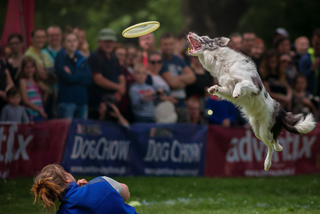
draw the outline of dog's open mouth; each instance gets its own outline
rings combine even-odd
[[[189,51],[193,52],[197,51],[201,49],[201,43],[199,42],[195,39],[194,39],[190,36],[189,35],[189,40],[192,46],[192,49]]]

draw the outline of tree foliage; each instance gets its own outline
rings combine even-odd
[[[97,35],[100,28],[109,27],[115,30],[118,34],[118,38],[120,42],[136,42],[136,39],[126,39],[121,36],[121,32],[127,27],[133,24],[145,21],[153,20],[157,20],[161,23],[161,27],[155,32],[157,38],[164,31],[176,33],[183,29],[195,31],[200,34],[206,34],[212,37],[217,36],[227,36],[231,33],[236,31],[243,32],[248,30],[256,32],[258,36],[269,42],[273,33],[277,27],[282,27],[288,30],[292,40],[301,35],[305,35],[310,37],[313,29],[320,26],[318,22],[320,7],[320,0],[256,0],[138,0],[132,1],[126,0],[43,0],[35,0],[35,25],[46,27],[50,25],[57,25],[63,28],[67,25],[76,26],[80,26],[86,29],[88,41],[92,50],[97,46]],[[0,33],[2,31],[7,3],[7,1],[0,1]]]
[[[117,0],[97,0],[93,1],[59,0],[51,0],[43,1],[37,0],[35,7],[35,24],[47,27],[48,26],[53,24],[58,25],[63,28],[67,25],[76,26],[80,26],[86,29],[88,42],[91,46],[91,50],[95,48],[97,44],[97,36],[100,29],[107,27],[116,31],[118,35],[118,40],[122,42],[136,42],[136,39],[126,39],[121,36],[122,31],[130,25],[145,21],[154,20],[158,20],[161,24],[161,28],[154,33],[158,36],[165,31],[170,31],[177,34],[183,23],[181,8],[181,0],[159,0],[155,1],[147,0],[123,1]]]

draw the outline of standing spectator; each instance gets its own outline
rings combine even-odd
[[[75,27],[73,30],[73,32],[77,35],[79,40],[78,49],[79,53],[85,57],[89,57],[90,55],[89,45],[86,39],[86,34],[85,30],[81,27]]]
[[[181,31],[178,35],[175,41],[175,50],[174,54],[176,55],[186,62],[187,65],[190,66],[190,56],[188,54],[188,41],[186,35],[189,34],[185,31]]]
[[[60,27],[54,25],[47,28],[48,44],[47,50],[51,57],[51,60],[54,62],[57,54],[60,50],[62,47],[61,48],[62,42],[62,31]]]
[[[15,86],[18,86],[18,72],[22,61],[23,55],[22,51],[23,49],[23,39],[21,35],[19,34],[11,34],[8,38],[8,42],[10,49],[10,56],[7,58],[7,62],[6,62],[11,78],[13,81]]]
[[[148,64],[148,54],[154,51],[155,51],[155,38],[153,33],[150,33],[143,36],[139,37],[139,44],[143,51],[142,54],[142,61],[143,63],[147,68]]]
[[[7,105],[2,109],[0,121],[11,122],[23,123],[27,124],[29,123],[29,119],[24,107],[20,106],[21,98],[21,96],[18,89],[15,87],[13,87],[9,89],[7,93],[7,99],[9,104]]]
[[[281,104],[286,110],[290,111],[291,109],[292,92],[291,88],[287,82],[286,80],[286,76],[285,72],[281,66],[277,51],[275,50],[271,50],[266,53],[266,54],[261,64],[260,69],[260,73],[261,75],[266,89],[272,98],[276,100],[281,103]]]
[[[37,71],[40,78],[48,87],[48,96],[45,103],[44,101],[45,111],[47,112],[49,119],[53,118],[57,116],[57,111],[56,102],[58,91],[56,81],[56,75],[53,68],[54,67],[54,63],[49,53],[46,49],[43,49],[46,43],[47,39],[46,32],[44,28],[35,28],[31,33],[31,39],[32,45],[28,49],[25,54],[25,56],[29,56],[33,58],[37,62],[38,66]]]
[[[156,101],[169,101],[175,104],[178,100],[174,97],[170,95],[170,88],[168,84],[159,74],[162,70],[167,70],[164,65],[163,67],[163,62],[162,55],[158,52],[156,51],[149,54],[148,66],[149,74],[147,78],[147,84],[149,84],[153,86],[157,93],[159,100]]]
[[[280,65],[284,71],[286,76],[286,79],[288,83],[292,88],[293,85],[293,81],[295,77],[297,74],[297,70],[293,62],[292,63],[292,58],[290,54],[283,54],[281,55],[280,56]]]
[[[38,67],[36,61],[31,57],[27,56],[23,59],[21,67],[21,71],[19,75],[19,81],[20,91],[22,98],[23,104],[28,107],[27,111],[31,121],[40,121],[47,118],[47,114],[44,111],[42,98],[41,91],[45,94],[48,90],[44,83],[40,81],[38,73]],[[45,95],[42,97],[46,97]]]
[[[265,51],[265,48],[263,40],[257,37],[254,44],[252,49],[251,51],[252,55],[251,58],[256,65],[257,68],[259,68],[262,58],[263,55]]]
[[[59,89],[58,100],[58,110],[60,118],[74,118],[87,119],[88,109],[88,101],[87,88],[92,82],[90,69],[85,57],[80,54],[76,51],[78,46],[78,39],[76,33],[69,33],[65,35],[63,44],[65,48],[58,52],[55,63],[55,67],[58,78]]]
[[[0,111],[6,103],[7,100],[6,95],[7,91],[12,87],[14,86],[14,85],[9,72],[7,68],[6,68],[4,63],[0,58]]]
[[[304,113],[305,115],[311,112],[316,116],[317,112],[316,108],[310,99],[309,100],[310,95],[313,96],[308,92],[306,91],[307,83],[306,78],[302,75],[300,74],[296,76],[294,80],[294,89],[293,94],[292,105],[293,107],[292,112],[296,114],[300,113]]]
[[[320,29],[318,29],[314,31],[312,38],[312,45],[313,47],[308,49],[308,53],[302,56],[299,62],[299,72],[304,75],[306,76],[308,84],[307,85],[307,91],[314,95],[315,96],[319,96],[320,94],[320,76],[319,72],[320,66]]]
[[[242,36],[241,51],[244,54],[248,56],[251,56],[251,51],[254,45],[256,38],[256,37],[255,33],[251,32],[247,31],[249,32],[244,32]]]
[[[43,49],[46,43],[47,36],[44,28],[35,28],[31,33],[31,42],[32,44],[25,53],[25,56],[30,56],[35,59],[35,60],[39,65],[40,67],[38,68],[39,72],[41,78],[47,80],[49,77],[48,69],[52,69],[54,65],[51,57],[48,51]]]
[[[213,78],[210,74],[210,73],[205,70],[199,60],[198,57],[191,56],[191,64],[190,66],[193,72],[196,77],[196,81],[186,87],[186,93],[187,97],[196,96],[202,101],[199,102],[202,102],[205,97],[207,93],[207,87],[211,87],[213,84]]]
[[[281,38],[276,42],[275,47],[278,52],[279,55],[286,54],[292,54],[291,52],[291,48],[290,39],[287,37],[283,37]]]
[[[297,69],[298,67],[299,69],[299,62],[302,56],[306,54],[307,53],[310,46],[308,38],[304,36],[301,36],[296,39],[294,44],[296,52],[295,51],[295,55],[293,59],[294,63]]]
[[[296,38],[294,45],[296,50],[296,53],[300,55],[301,56],[307,53],[310,45],[309,42],[308,38],[304,36],[299,36],[301,37]]]
[[[163,56],[164,65],[168,68],[168,71],[161,71],[160,74],[167,82],[171,88],[171,93],[178,101],[176,105],[175,105],[178,116],[178,122],[187,122],[187,112],[185,104],[185,100],[186,96],[185,87],[193,83],[196,79],[194,74],[191,70],[186,64],[186,63],[177,56],[173,54],[174,50],[174,36],[170,33],[164,33],[160,39],[160,46]]]
[[[88,60],[92,75],[93,83],[89,88],[89,118],[96,119],[98,118],[98,111],[99,105],[102,100],[103,96],[110,95],[114,96],[117,102],[120,102],[123,96],[126,92],[126,85],[125,76],[121,72],[121,67],[116,56],[112,52],[114,48],[116,40],[116,35],[114,31],[110,29],[107,28],[100,30],[98,37],[98,49],[94,52],[92,52]]]
[[[199,99],[197,97],[191,96],[193,97],[189,97],[186,101],[186,103],[189,115],[189,123],[194,124],[206,124],[206,121],[204,117],[203,116],[203,108],[201,108],[201,104]]]
[[[277,42],[279,39],[284,37],[289,38],[289,35],[287,31],[285,30],[287,29],[281,28],[277,28],[273,34],[272,41],[273,46],[275,46]]]
[[[155,105],[154,101],[156,92],[152,86],[148,85],[145,83],[147,76],[147,71],[146,67],[142,64],[136,64],[134,68],[134,75],[136,83],[133,84],[130,89],[129,94],[131,99],[132,107],[135,118],[134,122],[142,122],[151,123],[155,122]]]
[[[208,99],[206,103],[206,113],[209,124],[214,124],[221,125],[225,127],[230,127],[235,119],[236,115],[236,110],[233,104],[225,100],[221,100],[218,96],[211,95]]]
[[[133,114],[131,110],[129,94],[129,89],[130,87],[135,81],[132,73],[128,71],[128,70],[126,65],[127,61],[128,52],[127,47],[121,44],[117,44],[114,49],[114,52],[119,62],[121,68],[121,72],[122,72],[125,78],[126,82],[126,92],[122,98],[119,104],[119,109],[121,113],[127,120],[132,121],[133,121]]]
[[[230,42],[228,44],[229,48],[230,48],[238,52],[240,52],[242,48],[242,37],[240,33],[233,33],[228,37],[230,38]]]

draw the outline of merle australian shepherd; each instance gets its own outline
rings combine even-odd
[[[269,149],[264,164],[264,170],[269,170],[274,149],[277,151],[282,151],[282,147],[279,143],[277,139],[283,128],[292,133],[297,134],[306,134],[315,128],[315,122],[311,113],[304,117],[302,114],[294,114],[285,111],[279,103],[270,97],[263,84],[258,73],[255,65],[250,58],[227,47],[229,40],[228,38],[222,37],[212,39],[207,36],[198,36],[197,34],[190,32],[187,37],[193,48],[189,52],[190,55],[198,57],[204,68],[214,77],[218,79],[219,85],[215,85],[209,88],[208,92],[231,102],[237,106],[241,111],[243,115],[249,122],[257,138],[265,143]]]

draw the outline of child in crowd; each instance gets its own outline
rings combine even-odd
[[[147,70],[145,66],[141,63],[134,65],[134,76],[136,83],[133,84],[130,89],[129,94],[131,100],[132,106],[133,111],[135,119],[135,122],[148,122],[150,123],[155,122],[155,107],[154,98],[156,93],[153,87],[149,85],[146,84],[147,72]]]
[[[11,122],[23,123],[27,124],[29,123],[29,119],[24,107],[23,108],[20,104],[21,100],[21,96],[18,89],[15,87],[13,87],[9,89],[7,93],[7,100],[9,104],[8,104],[2,109],[0,121]]]
[[[43,100],[41,94],[41,90],[45,95],[49,91],[43,82],[41,82],[38,76],[38,71],[36,61],[31,57],[28,56],[23,59],[21,67],[21,71],[19,77],[20,92],[22,97],[23,104],[28,107],[27,112],[29,116],[32,121],[40,121],[47,118],[47,114],[44,111],[43,104]]]
[[[316,117],[316,108],[312,102],[309,98],[312,95],[306,91],[307,84],[307,80],[306,79],[303,75],[299,74],[294,78],[293,84],[294,82],[294,88],[292,102],[293,109],[293,113],[302,113],[307,114],[310,112],[312,112]]]

